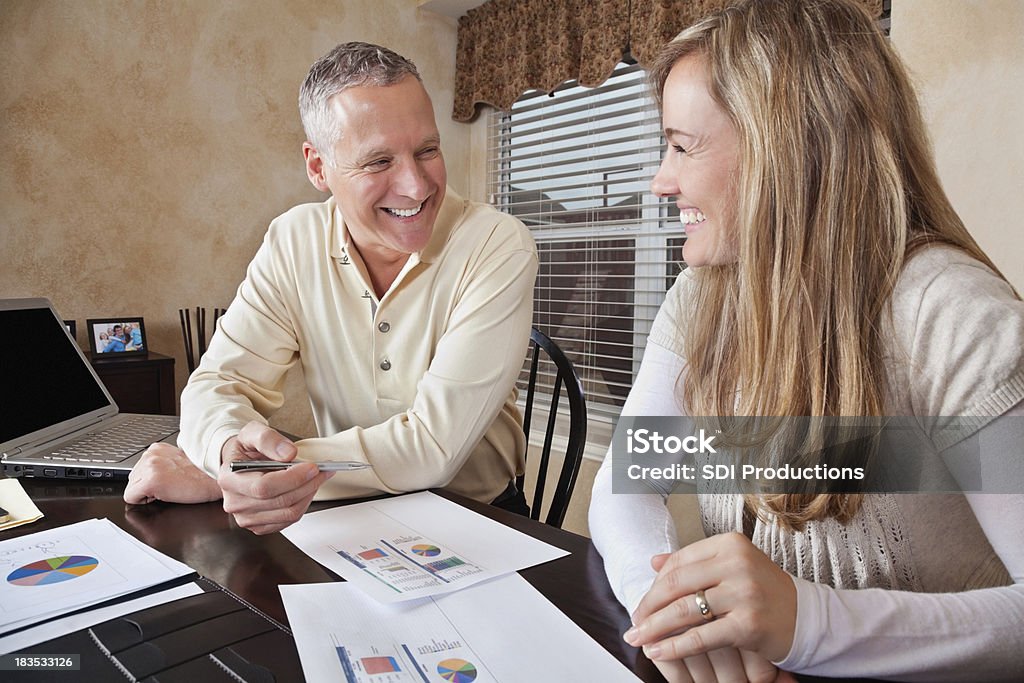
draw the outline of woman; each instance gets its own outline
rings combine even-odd
[[[914,93],[898,57],[863,8],[846,0],[754,0],[727,9],[682,32],[661,54],[650,75],[662,108],[668,150],[652,185],[657,194],[675,199],[687,231],[685,270],[669,293],[649,337],[643,362],[623,415],[906,416],[966,416],[975,432],[1016,427],[1024,417],[1024,305],[964,228],[941,188]],[[616,595],[633,614],[634,626],[623,637],[643,650],[671,680],[783,680],[782,672],[920,680],[1022,680],[1024,656],[1024,495],[938,494],[701,495],[698,501],[707,538],[680,550],[661,495],[612,495],[610,456],[595,481],[589,524]],[[1004,458],[1020,462],[1020,439]]]

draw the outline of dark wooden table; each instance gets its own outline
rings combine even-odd
[[[258,536],[236,526],[218,502],[195,505],[153,504],[141,506],[127,506],[121,498],[125,483],[96,483],[23,478],[21,483],[45,516],[35,523],[0,532],[0,541],[92,518],[106,518],[154,548],[191,566],[201,575],[213,580],[282,624],[289,624],[278,589],[280,584],[315,583],[342,579],[305,555],[280,534]],[[513,528],[572,553],[567,556],[542,565],[523,570],[519,573],[582,629],[645,682],[664,683],[664,678],[639,650],[626,644],[621,637],[630,624],[628,615],[615,598],[605,576],[602,559],[587,538],[455,495],[437,490],[440,495]],[[827,679],[799,675],[801,683],[871,683],[865,679]],[[59,672],[60,683],[95,680],[84,672]],[[345,502],[314,503],[311,512],[345,504]]]
[[[236,526],[218,503],[191,505],[154,504],[130,507],[122,502],[123,483],[93,485],[25,478],[21,482],[45,516],[40,521],[0,533],[0,541],[90,518],[107,518],[152,547],[191,566],[200,574],[218,583],[281,623],[288,622],[278,588],[278,584],[313,583],[340,579],[315,562],[279,534],[257,536]],[[571,552],[569,556],[519,572],[581,628],[645,681],[664,681],[655,668],[636,648],[629,647],[620,637],[629,624],[629,617],[614,597],[604,574],[602,559],[587,538],[445,492],[438,494],[541,540]],[[311,510],[324,509],[340,503],[316,503]],[[61,680],[90,680],[86,677],[69,677]]]

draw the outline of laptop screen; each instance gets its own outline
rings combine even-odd
[[[0,306],[0,358],[4,359],[4,368],[0,375],[0,396],[4,397],[0,419],[0,444],[78,416],[106,407],[110,404],[83,356],[69,337],[63,324],[49,308],[19,308],[4,311]]]

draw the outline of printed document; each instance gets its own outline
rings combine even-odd
[[[564,556],[570,553],[512,529],[429,492],[420,493],[345,506],[307,514],[298,522],[282,531],[283,535],[309,556],[382,602],[391,602],[425,597],[459,590],[476,583]]]
[[[0,637],[21,628],[194,573],[189,567],[147,546],[105,519],[93,519],[0,542]]]
[[[448,681],[458,683],[481,683],[531,681],[600,681],[604,683],[633,682],[640,680],[517,574],[511,574],[450,594],[386,605],[375,601],[347,582],[279,586],[307,682],[346,681],[350,683],[421,683],[425,681]]]
[[[74,614],[28,628],[0,638],[0,655],[22,650],[35,645],[121,616],[203,592],[201,588],[193,582],[111,605]]]

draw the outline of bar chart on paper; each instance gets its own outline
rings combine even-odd
[[[440,544],[424,538],[408,529],[402,529],[402,533],[392,537],[345,547],[330,546],[340,557],[349,562],[356,568],[370,575],[396,593],[424,590],[457,582],[485,571],[485,569]]]
[[[453,638],[434,638],[414,644],[407,642],[395,642],[385,638],[368,643],[342,645],[338,644],[334,646],[342,674],[349,683],[402,683],[406,681],[430,681],[456,683],[482,683],[495,680],[492,676],[487,675],[482,665],[478,666],[480,659],[462,640],[456,632]],[[438,622],[432,626],[443,629],[454,629],[449,625]],[[338,634],[331,634],[332,641],[338,643]]]
[[[567,552],[493,521],[428,491],[389,499],[373,501],[306,514],[299,522],[285,529],[282,534],[309,556],[383,602],[397,602],[447,593],[527,567],[564,556]],[[468,673],[455,668],[448,680],[464,680]]]
[[[511,574],[455,592],[418,600],[381,604],[350,583],[300,584],[279,586],[307,683],[325,683],[342,680],[351,683],[490,683],[496,681],[600,681],[604,683],[636,683],[637,678],[517,574]]]

